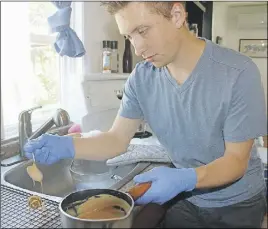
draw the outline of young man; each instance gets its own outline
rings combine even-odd
[[[265,187],[262,164],[254,144],[254,139],[267,134],[266,116],[264,94],[258,69],[251,59],[232,50],[218,46],[210,41],[193,36],[185,26],[186,14],[183,3],[161,2],[107,2],[103,3],[115,17],[120,33],[130,40],[135,49],[136,54],[143,57],[145,61],[137,64],[125,85],[124,94],[117,118],[109,131],[87,138],[78,138],[54,136],[46,134],[35,140],[30,141],[25,147],[26,154],[30,159],[33,152],[38,163],[52,164],[64,158],[103,160],[113,157],[125,152],[141,120],[145,119],[162,144],[168,151],[175,168],[159,167],[133,178],[137,183],[152,181],[152,186],[136,203],[145,204],[151,202],[170,205],[162,227],[260,227],[266,210]]]

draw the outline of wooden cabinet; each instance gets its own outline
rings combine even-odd
[[[203,1],[187,1],[186,4],[186,10],[188,13],[188,23],[191,24],[197,24],[198,26],[198,36],[206,38],[210,40],[212,39],[212,20],[213,2]]]

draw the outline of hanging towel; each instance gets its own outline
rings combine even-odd
[[[52,33],[58,32],[59,33],[54,44],[55,49],[57,53],[61,56],[76,57],[80,57],[84,55],[85,54],[85,50],[83,44],[79,38],[76,33],[70,26],[70,21],[72,9],[71,6],[72,1],[52,1],[52,3],[56,6],[58,10],[52,16],[48,17],[48,22]]]

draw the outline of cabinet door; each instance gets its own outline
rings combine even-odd
[[[213,2],[207,2],[204,4],[206,8],[206,12],[203,13],[203,17],[202,30],[202,37],[204,37],[210,40],[212,40],[212,16],[213,6]]]
[[[86,104],[89,112],[101,111],[111,109],[117,108],[118,109],[120,105],[120,101],[117,97],[115,91],[116,90],[123,90],[124,84],[125,84],[125,80],[108,80],[104,81],[87,81],[83,83],[85,97],[86,99]]]
[[[124,85],[126,80],[116,80],[90,81],[83,82],[85,100],[88,113],[82,118],[82,122],[83,132],[87,132],[96,129],[103,131],[108,131],[111,127],[116,116],[121,102],[116,95],[115,90],[123,90]]]

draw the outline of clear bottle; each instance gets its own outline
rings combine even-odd
[[[119,71],[119,60],[118,45],[118,41],[111,41],[111,72],[114,73],[118,73]]]
[[[103,43],[102,61],[102,72],[105,73],[111,73],[111,47],[110,49],[111,45],[111,42],[107,40],[104,40]]]

